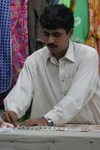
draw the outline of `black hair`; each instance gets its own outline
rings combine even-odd
[[[67,35],[68,33],[70,30],[70,29],[74,27],[74,19],[72,10],[69,8],[68,8],[62,4],[61,5],[59,4],[56,5],[49,5],[49,6],[45,8],[43,13],[40,17],[40,22],[43,28],[46,28],[50,30],[56,29],[60,28],[65,29]]]

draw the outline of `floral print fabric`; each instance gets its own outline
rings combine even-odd
[[[88,45],[94,48],[98,51],[99,57],[99,76],[100,74],[100,0],[88,0],[89,12],[89,29],[90,27],[89,31],[86,41],[86,45]]]
[[[90,30],[93,36],[100,39],[100,0],[88,0],[89,7],[89,11],[90,23]]]
[[[12,77],[12,86],[14,86],[16,82],[19,75],[20,71],[22,68],[25,61],[25,60],[29,54],[28,49],[28,35],[27,18],[27,8],[29,0],[10,0],[10,7],[11,23],[11,36],[12,44],[11,42],[12,48],[12,68],[13,72]]]

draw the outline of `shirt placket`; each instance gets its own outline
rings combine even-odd
[[[66,96],[67,92],[67,88],[65,74],[65,69],[64,64],[65,66],[65,61],[64,60],[60,60],[59,63],[59,75],[61,86],[63,97]]]

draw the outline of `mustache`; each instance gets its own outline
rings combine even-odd
[[[59,47],[53,43],[49,44],[47,44],[48,48],[50,46],[55,47]]]

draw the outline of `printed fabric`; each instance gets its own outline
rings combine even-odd
[[[91,31],[89,29],[89,32],[87,36],[85,44],[94,48],[97,50],[98,50],[97,45],[97,39],[91,35]]]
[[[100,39],[100,0],[88,0],[89,6],[89,10],[90,24],[90,28],[91,34],[95,37]]]
[[[1,0],[0,5],[0,96],[6,94],[6,93],[9,89],[10,88],[12,75],[11,68],[11,50],[10,41],[11,43],[10,38],[11,40],[10,31],[10,4],[9,0]]]
[[[99,77],[100,75],[100,40],[98,38],[98,48],[99,60]]]
[[[99,51],[98,46],[98,41],[97,43],[98,39],[96,38],[100,38],[99,33],[100,35],[100,9],[99,11],[100,5],[98,0],[96,0],[96,3],[95,0],[88,0],[89,8],[89,32],[87,37],[86,42],[85,44],[90,46],[94,48],[98,51]]]
[[[11,42],[12,50],[12,71],[13,69],[12,78],[12,88],[15,85],[20,72],[24,64],[25,60],[29,54],[28,49],[28,35],[27,18],[27,8],[29,0],[10,0],[10,7],[11,23],[11,36],[12,44]]]
[[[86,42],[85,44],[90,46],[94,48],[98,51],[99,59],[99,76],[100,74],[100,0],[88,0],[89,8],[89,32],[87,37]]]
[[[89,28],[89,24],[88,9],[88,1],[86,0],[82,1],[84,0],[77,0],[76,3],[75,11],[74,16],[74,32],[71,38],[72,41],[74,41],[85,44],[85,41],[88,34]]]

